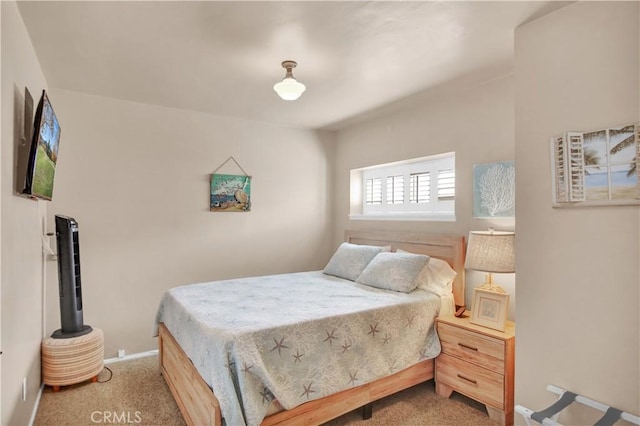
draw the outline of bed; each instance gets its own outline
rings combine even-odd
[[[187,424],[199,425],[274,424],[320,424],[386,396],[433,378],[433,358],[440,352],[439,342],[432,325],[434,317],[444,306],[441,298],[424,291],[396,292],[359,282],[369,267],[357,279],[331,275],[318,271],[221,281],[177,287],[166,293],[158,310],[157,323],[161,371]],[[345,244],[364,249],[371,247],[381,248],[378,252],[409,252],[406,256],[412,262],[422,255],[446,261],[457,273],[452,283],[451,294],[456,305],[464,305],[464,237],[405,232],[345,231]],[[384,254],[374,256],[377,260],[396,256]],[[237,299],[246,288],[251,295]],[[288,310],[295,303],[296,309]]]

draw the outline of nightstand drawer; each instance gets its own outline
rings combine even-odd
[[[438,322],[438,334],[441,342],[442,352],[472,363],[488,369],[497,373],[504,374],[504,362],[505,350],[504,341],[486,336],[441,322]]]
[[[454,357],[443,353],[438,356],[436,362],[437,366],[436,371],[436,381],[451,387],[463,394],[476,400],[502,410],[504,403],[504,376],[491,371],[479,368],[466,362]]]

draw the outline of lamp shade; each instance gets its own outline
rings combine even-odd
[[[293,77],[287,77],[274,85],[274,89],[281,98],[285,100],[297,100],[306,89],[305,85],[299,82]]]
[[[469,235],[465,264],[465,268],[475,270],[496,273],[511,273],[515,272],[515,232],[509,232],[487,231],[489,232],[472,231]]]

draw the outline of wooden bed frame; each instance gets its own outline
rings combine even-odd
[[[406,369],[387,377],[325,397],[305,403],[290,410],[281,411],[266,417],[261,425],[319,425],[382,398],[433,378],[434,374],[434,361],[431,359],[422,361]],[[220,406],[216,397],[164,324],[160,324],[158,339],[161,371],[187,424],[192,425],[222,425]],[[345,231],[345,240],[352,243],[384,246],[389,245],[394,249],[401,249],[446,260],[458,273],[453,285],[455,305],[464,305],[464,268],[465,246],[464,237],[410,232],[372,231]]]

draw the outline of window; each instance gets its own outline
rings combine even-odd
[[[352,209],[350,217],[354,219],[434,220],[455,220],[455,152],[440,155],[352,170]],[[358,192],[358,188],[362,188],[360,196],[353,192]]]

